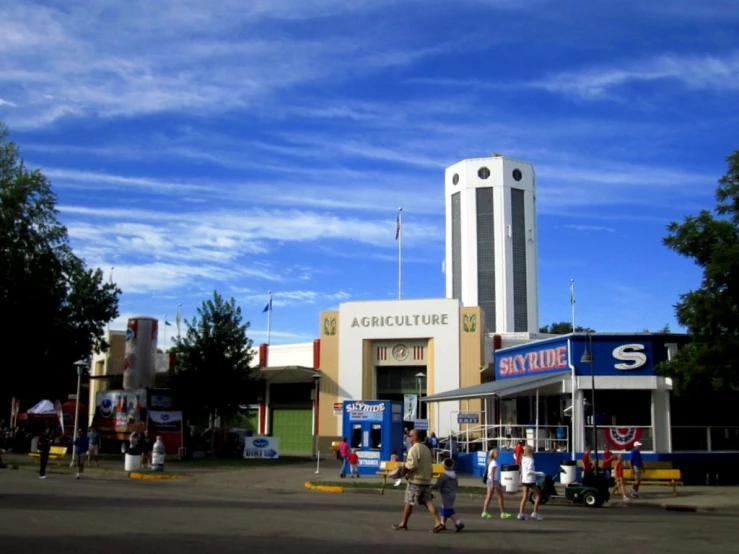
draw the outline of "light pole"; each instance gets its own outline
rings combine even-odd
[[[587,332],[587,338],[588,344],[580,360],[581,363],[589,363],[591,372],[591,396],[592,440],[592,445],[594,456],[594,462],[595,476],[598,472],[598,459],[597,455],[598,451],[597,444],[597,430],[595,404],[595,388],[594,359],[592,347],[592,340],[591,333]]]
[[[82,359],[75,362],[77,373],[77,382],[75,406],[75,411],[74,426],[72,434],[73,440],[76,438],[79,416],[79,401],[81,385],[81,378],[84,368],[89,367],[89,364],[87,360]],[[76,453],[73,446],[70,467],[74,467],[75,463]]]
[[[426,376],[424,372],[420,372],[415,375],[417,382],[418,386],[417,409],[417,415],[416,419],[421,419],[421,406],[422,384],[423,380]]]
[[[318,412],[318,405],[319,385],[321,377],[321,373],[315,372],[312,377],[314,385],[313,412],[313,433],[314,437],[313,452],[314,456],[318,459],[318,426],[317,424],[319,415]]]

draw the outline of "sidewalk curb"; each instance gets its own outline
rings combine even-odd
[[[309,481],[305,481],[304,485],[306,489],[318,491],[322,492],[337,493],[341,493],[345,492],[345,488],[338,486],[333,486],[315,485]]]
[[[150,474],[135,472],[130,472],[128,476],[132,479],[151,481],[155,481],[172,480],[188,478],[191,477],[188,475],[172,475],[174,474],[164,475]]]

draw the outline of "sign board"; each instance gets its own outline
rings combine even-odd
[[[479,424],[480,419],[479,414],[473,413],[457,413],[457,424]]]
[[[244,437],[245,442],[243,458],[247,459],[275,459],[279,458],[279,438],[275,437]]]
[[[416,413],[418,398],[416,394],[404,394],[404,413],[403,417],[404,421],[413,421],[416,417]]]
[[[428,431],[429,427],[429,423],[428,419],[418,419],[414,420],[414,429],[419,430]]]
[[[381,455],[380,451],[364,451],[358,450],[356,453],[358,457],[359,467],[368,467],[379,468]]]
[[[338,402],[333,404],[333,409],[334,415],[341,415],[342,413],[342,403],[340,402]]]
[[[368,421],[383,421],[383,417],[385,406],[382,402],[374,402],[370,401],[366,402],[362,401],[356,401],[345,405],[346,412],[349,414],[349,421],[355,422]]]

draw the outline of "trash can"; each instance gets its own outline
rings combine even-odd
[[[128,472],[137,471],[141,469],[141,455],[134,455],[127,453],[125,455],[125,462],[124,469]]]
[[[501,466],[501,487],[508,493],[514,493],[519,490],[520,480],[519,465],[511,465],[505,464]]]
[[[559,475],[561,484],[566,486],[576,481],[577,479],[577,462],[574,460],[562,460],[560,467],[560,475]]]

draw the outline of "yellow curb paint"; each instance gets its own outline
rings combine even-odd
[[[343,493],[345,488],[338,486],[333,486],[315,485],[307,480],[304,484],[305,488],[310,490],[314,490],[323,492],[338,493]]]
[[[164,475],[146,474],[134,472],[129,473],[129,477],[133,479],[144,480],[156,481],[163,480],[170,480],[186,478],[189,476],[185,475]]]

